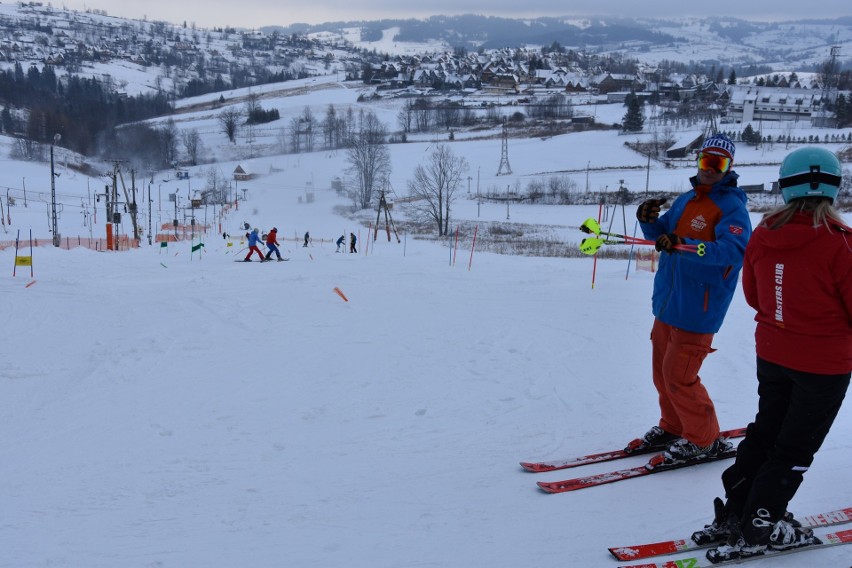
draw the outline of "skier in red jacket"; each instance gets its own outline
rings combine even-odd
[[[790,153],[781,164],[779,183],[786,205],[766,215],[754,232],[745,252],[742,287],[748,304],[755,309],[758,394],[758,412],[738,450],[735,463],[721,474],[728,502],[716,501],[716,520],[692,537],[707,542],[728,536],[727,544],[709,550],[707,556],[713,563],[762,554],[768,548],[781,550],[819,543],[810,530],[801,527],[786,510],[836,418],[848,388],[852,371],[852,233],[833,206],[841,183],[842,169],[838,158],[823,148],[805,147]]]
[[[278,248],[279,244],[277,240],[277,228],[273,227],[267,235],[266,238],[266,244],[268,251],[265,257],[265,260],[270,260],[273,253],[277,254],[277,260],[283,260],[280,252]]]

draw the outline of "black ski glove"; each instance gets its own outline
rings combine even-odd
[[[637,210],[636,216],[640,223],[654,223],[658,219],[660,211],[662,205],[666,203],[667,199],[664,198],[660,199],[649,199],[640,204]]]
[[[655,248],[657,251],[671,253],[677,252],[675,246],[683,243],[683,239],[674,233],[668,233],[659,236],[655,243]]]

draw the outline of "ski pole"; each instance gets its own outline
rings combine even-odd
[[[599,248],[604,244],[613,245],[625,245],[656,246],[655,242],[649,240],[634,238],[615,240],[605,239],[593,237],[587,237],[581,242],[579,247],[582,252],[590,256],[596,254]],[[705,246],[703,242],[697,245],[681,244],[675,246],[674,249],[685,252],[693,252],[700,256],[705,255]]]
[[[593,218],[589,218],[579,227],[582,232],[597,235],[598,238],[590,237],[583,240],[580,245],[580,250],[586,254],[590,255],[594,255],[603,244],[625,244],[647,246],[655,246],[655,241],[613,233],[602,231],[598,223]],[[697,245],[681,244],[675,246],[674,249],[686,252],[693,252],[702,257],[705,253],[705,244],[701,243]]]
[[[654,244],[653,241],[650,241],[636,237],[619,234],[601,230],[600,225],[592,218],[588,218],[580,227],[580,231],[599,236],[611,237],[621,239],[627,244],[632,244],[635,240],[637,244]]]

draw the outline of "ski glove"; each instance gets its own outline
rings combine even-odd
[[[639,208],[637,210],[636,216],[639,222],[644,223],[653,223],[657,221],[660,211],[662,205],[666,203],[667,199],[664,198],[660,199],[649,199],[640,204]]]
[[[655,248],[657,251],[671,253],[677,252],[675,246],[683,243],[683,239],[674,233],[668,233],[659,236],[655,243]]]

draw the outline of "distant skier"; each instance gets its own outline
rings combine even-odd
[[[261,259],[261,262],[265,261],[265,258],[258,245],[261,241],[257,228],[256,228],[246,235],[248,235],[249,254],[244,259],[245,262],[250,262],[252,254],[256,252]]]
[[[354,234],[355,233],[350,233],[350,248],[349,252],[352,253],[357,253],[356,246],[357,239],[356,238]]]
[[[283,260],[278,247],[279,244],[277,240],[277,228],[273,227],[267,235],[266,240],[266,245],[268,250],[265,259],[270,260],[273,253],[275,253],[279,261]]]
[[[340,252],[340,247],[344,245],[345,241],[345,235],[341,235],[341,236],[336,242],[337,248],[336,252]]]
[[[303,247],[308,247],[308,245],[310,238],[309,232],[306,232],[304,236],[304,242]]]

